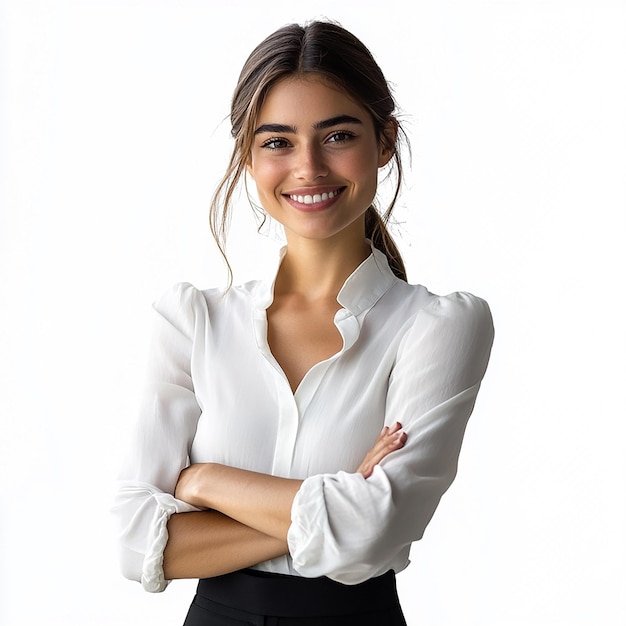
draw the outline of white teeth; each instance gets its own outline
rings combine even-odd
[[[290,199],[302,204],[310,204],[322,202],[334,197],[338,195],[339,191],[338,190],[320,194],[300,196],[302,195],[289,195]]]

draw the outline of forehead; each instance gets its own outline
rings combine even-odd
[[[289,77],[281,80],[270,88],[259,111],[257,123],[262,124],[274,122],[294,125],[298,127],[340,115],[351,115],[358,118],[365,124],[371,122],[369,112],[357,102],[343,89],[322,76],[305,76]]]

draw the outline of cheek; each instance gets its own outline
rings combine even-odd
[[[260,159],[252,161],[248,169],[248,173],[255,182],[260,194],[263,191],[267,192],[278,184],[284,177],[284,166],[279,162],[273,160]]]
[[[371,191],[376,189],[378,178],[378,162],[377,158],[372,158],[371,153],[355,155],[346,165],[347,173],[349,177],[356,181],[360,181],[360,186],[364,189]]]
[[[361,150],[356,150],[345,156],[344,166],[347,172],[349,171],[353,177],[363,179],[377,173],[378,169],[379,152],[376,143],[374,142],[365,146]]]

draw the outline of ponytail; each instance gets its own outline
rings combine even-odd
[[[370,206],[365,213],[365,234],[367,238],[371,240],[374,247],[384,253],[387,258],[390,268],[395,275],[402,280],[407,281],[407,275],[404,263],[398,248],[392,238],[383,219],[374,206]]]

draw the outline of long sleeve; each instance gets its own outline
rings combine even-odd
[[[181,284],[168,291],[154,306],[156,315],[148,364],[148,374],[138,417],[124,463],[119,474],[118,487],[113,505],[113,513],[117,523],[122,571],[127,578],[140,581],[147,591],[162,591],[167,586],[162,567],[163,551],[167,542],[167,522],[173,513],[192,511],[197,509],[173,497],[178,475],[187,466],[191,446],[201,411],[195,395],[191,372],[193,354],[194,334],[206,310],[202,294],[189,285]]]
[[[367,480],[357,473],[342,472],[311,476],[305,480],[294,501],[288,539],[295,569],[303,576],[312,577],[324,575],[346,584],[354,584],[387,571],[400,555],[407,555],[411,542],[421,538],[442,496],[454,479],[464,432],[486,369],[493,340],[493,326],[489,308],[483,300],[466,293],[457,293],[437,298],[418,312],[403,336],[390,377],[385,410],[385,423],[401,422],[409,438],[404,448],[386,457]]]

